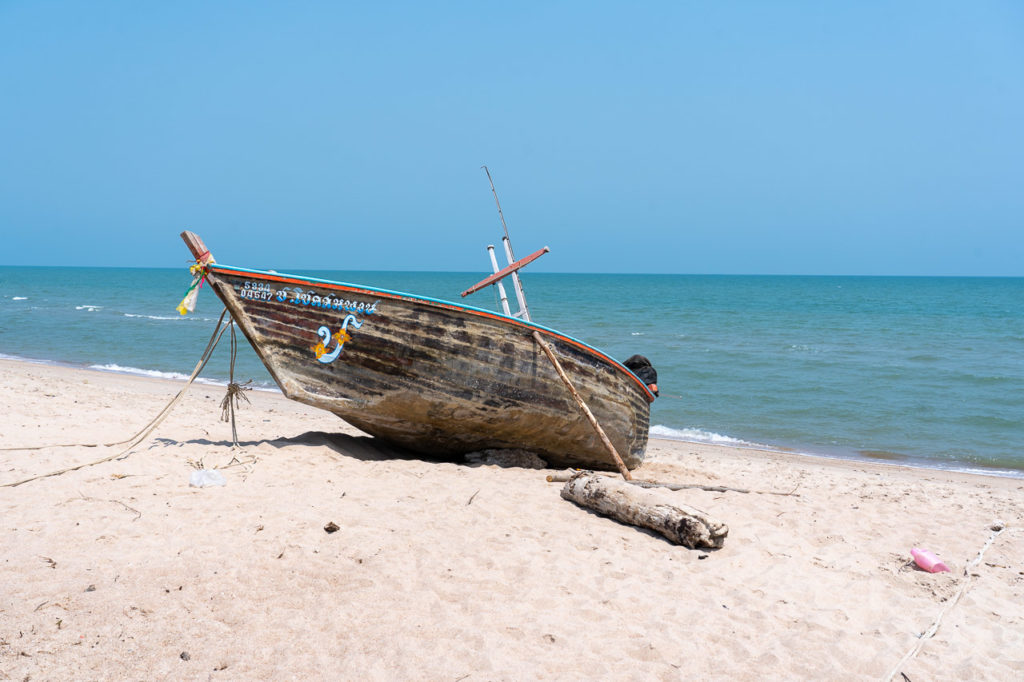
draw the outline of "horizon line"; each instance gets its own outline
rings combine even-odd
[[[985,279],[1023,279],[1024,274],[875,274],[851,273],[786,273],[754,272],[750,273],[728,272],[628,272],[614,271],[610,272],[580,271],[542,271],[528,273],[532,275],[576,275],[698,277],[813,277],[904,278]],[[480,275],[483,270],[423,270],[407,268],[391,269],[354,269],[308,266],[300,266],[289,269],[271,270],[284,274],[303,271],[361,273],[398,273]],[[187,270],[187,266],[102,265],[46,265],[0,264],[0,268],[105,269],[126,270]]]

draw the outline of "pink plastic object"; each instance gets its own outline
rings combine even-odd
[[[931,573],[944,572],[950,572],[950,570],[935,554],[928,550],[919,548],[912,548],[911,553],[917,566],[926,571]]]

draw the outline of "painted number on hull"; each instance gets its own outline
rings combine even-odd
[[[269,284],[262,282],[245,281],[242,289],[238,291],[239,296],[244,299],[270,301],[274,293]]]

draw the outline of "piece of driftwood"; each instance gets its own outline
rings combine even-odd
[[[721,548],[728,533],[728,527],[723,523],[711,518],[704,512],[690,506],[674,502],[660,491],[631,485],[625,481],[588,472],[579,472],[567,481],[561,492],[563,498],[622,522],[656,531],[672,541],[692,549],[700,547]]]
[[[675,491],[689,489],[696,489],[713,492],[733,492],[745,494],[764,494],[799,497],[795,490],[790,492],[764,491],[752,490],[722,486],[715,486],[699,484],[679,484],[630,479],[628,482],[633,485],[645,488],[663,488]],[[547,482],[563,482],[567,481],[579,472],[570,468],[562,472],[546,475]],[[610,473],[602,473],[599,475],[614,476]]]

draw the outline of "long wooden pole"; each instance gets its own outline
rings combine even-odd
[[[795,488],[788,492],[753,490],[721,486],[714,486],[699,484],[683,484],[663,483],[641,480],[631,480],[630,484],[645,488],[664,488],[674,491],[689,489],[697,489],[714,492],[731,492],[747,494],[768,494],[772,495],[800,497]],[[567,469],[568,470],[547,475],[546,478],[547,482],[568,482],[579,470]],[[610,477],[615,477],[612,472],[595,472]]]
[[[600,424],[574,386],[551,349],[539,333],[534,330],[533,337],[552,363],[560,377],[576,401],[581,411],[591,423],[604,445],[615,461],[623,478],[628,481],[632,480],[632,476],[614,446],[608,438]]]

